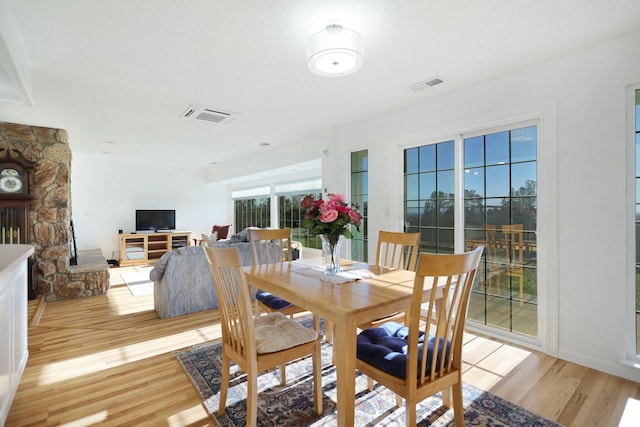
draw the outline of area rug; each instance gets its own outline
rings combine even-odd
[[[137,296],[148,295],[153,294],[154,290],[154,286],[153,282],[149,278],[149,273],[150,269],[144,271],[124,272],[120,274],[122,279],[125,283],[133,296]]]
[[[315,416],[313,403],[311,361],[309,356],[287,365],[287,385],[279,386],[279,373],[277,369],[260,375],[258,381],[258,426],[332,426],[337,424],[336,409],[335,369],[331,364],[331,345],[324,343],[323,348],[323,416]],[[221,343],[218,341],[195,346],[185,351],[174,353],[202,397],[204,406],[216,419],[221,426],[237,427],[246,425],[246,374],[237,371],[237,366],[232,365],[231,384],[228,394],[225,415],[217,417],[221,370]],[[469,384],[463,383],[463,394],[465,413],[465,425],[470,426],[516,427],[529,426],[560,426],[555,423]],[[355,426],[396,426],[405,424],[404,408],[395,408],[395,395],[384,387],[377,385],[371,393],[367,389],[367,378],[359,373],[356,380]],[[454,426],[453,410],[442,407],[441,395],[437,394],[421,402],[417,409],[419,422],[417,426]]]

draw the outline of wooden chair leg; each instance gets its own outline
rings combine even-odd
[[[247,426],[257,426],[257,388],[258,390],[257,380],[258,372],[249,372],[247,376],[247,399],[246,403],[247,415],[246,419],[247,421]]]
[[[286,364],[282,364],[281,366],[280,364],[280,385],[282,386],[286,385]]]
[[[522,273],[518,275],[519,281],[519,287],[520,305],[521,307],[524,306],[524,273]]]
[[[229,385],[230,371],[230,358],[223,353],[222,358],[222,370],[220,392],[220,398],[219,402],[218,415],[221,416],[224,414],[226,405],[227,394]]]
[[[417,425],[417,423],[416,402],[406,399],[405,408],[406,408],[405,412],[406,424],[407,427],[413,427]]]
[[[332,345],[332,365],[335,366],[336,364],[336,354]]]
[[[316,414],[321,415],[323,411],[322,390],[322,366],[320,342],[318,341],[316,344],[316,350],[313,356],[313,370],[314,392],[314,399]]]
[[[442,402],[444,407],[447,408],[451,408],[452,406],[451,388],[449,387],[448,387],[442,390]]]
[[[453,385],[453,398],[454,418],[456,427],[465,427],[464,417],[464,413],[462,391],[462,384],[463,383],[459,382]]]
[[[367,381],[368,389],[369,391],[373,391],[374,387],[374,381],[371,377],[367,377]]]

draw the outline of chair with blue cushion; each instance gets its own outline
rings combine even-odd
[[[406,426],[413,426],[417,423],[416,404],[439,391],[443,391],[443,402],[446,407],[450,406],[449,392],[453,388],[453,406],[456,427],[464,427],[464,415],[462,401],[462,355],[463,337],[470,292],[484,247],[479,245],[475,250],[461,254],[435,254],[427,253],[419,255],[412,298],[407,308],[408,318],[406,326],[395,322],[386,323],[377,328],[366,329],[358,335],[356,369],[396,393],[399,407],[403,397],[406,401]],[[437,283],[438,291],[424,293],[433,283]],[[430,316],[425,321],[421,321],[421,306],[428,308],[422,312]]]
[[[290,227],[280,229],[248,229],[248,238],[250,243],[253,262],[254,265],[258,265],[287,262],[291,262],[292,258],[291,237]],[[285,300],[277,296],[263,290],[257,289],[255,295],[258,304],[259,312],[280,312],[292,318],[296,314],[307,311],[306,309],[296,306]],[[319,323],[318,318],[315,314],[313,317],[313,328],[318,331]]]
[[[380,230],[379,232],[376,255],[376,265],[389,269],[401,269],[415,271],[417,256],[419,252],[419,248],[421,233],[410,233],[396,232]],[[372,328],[391,321],[404,323],[406,319],[406,314],[404,311],[391,313],[383,318],[380,318],[358,325],[360,329]]]

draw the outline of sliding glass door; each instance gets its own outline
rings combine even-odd
[[[421,231],[421,251],[447,253],[469,250],[479,245],[485,245],[483,260],[473,288],[469,310],[469,318],[479,323],[511,332],[537,337],[538,333],[537,306],[538,302],[537,269],[537,124],[514,126],[500,131],[465,135],[453,140],[405,149],[405,217],[406,231]],[[455,182],[462,182],[463,191],[456,191]],[[463,213],[456,217],[456,206]]]

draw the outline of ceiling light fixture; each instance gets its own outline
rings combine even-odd
[[[330,24],[323,30],[311,36],[307,44],[307,63],[310,70],[314,73],[323,76],[344,76],[355,72],[361,68],[364,58],[364,42],[362,36],[356,31],[344,28],[338,24]]]

